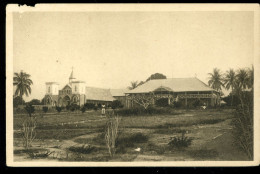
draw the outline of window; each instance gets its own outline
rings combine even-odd
[[[77,86],[75,86],[75,92],[77,92]]]
[[[50,93],[50,87],[48,87],[48,93]]]

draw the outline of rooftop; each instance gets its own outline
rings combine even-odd
[[[175,78],[161,79],[151,80],[136,88],[127,92],[128,93],[147,93],[152,92],[156,90],[158,90],[158,88],[163,88],[167,90],[168,91],[179,92],[183,92],[202,91],[216,91],[197,78],[196,77],[194,78]]]

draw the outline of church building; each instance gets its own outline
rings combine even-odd
[[[86,103],[103,104],[103,103],[107,105],[116,99],[111,95],[111,93],[109,89],[96,88],[92,87],[87,87],[84,81],[76,80],[75,76],[74,78],[73,69],[72,71],[69,78],[69,83],[65,85],[62,89],[59,89],[59,84],[56,82],[46,82],[46,93],[44,99],[44,101],[45,105],[52,106],[66,106],[70,104],[76,104],[80,106],[84,105]]]

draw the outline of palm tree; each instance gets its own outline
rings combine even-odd
[[[31,87],[30,87],[33,83],[31,79],[30,80],[30,75],[22,71],[19,73],[14,73],[13,81],[13,85],[16,86],[15,96],[20,96],[21,99],[23,99],[23,98],[24,93],[27,97],[30,93],[31,95]]]
[[[252,69],[249,69],[248,72],[248,85],[247,83],[248,87],[249,88],[253,89],[254,83],[254,68],[252,65]]]
[[[245,89],[248,87],[249,77],[247,71],[244,69],[239,69],[236,76],[237,82],[237,86],[240,90],[244,90]]]
[[[223,81],[222,76],[219,69],[215,68],[213,69],[213,73],[207,73],[211,76],[209,77],[210,79],[208,82],[209,86],[211,86],[211,87],[219,92],[221,91],[221,86],[223,86],[223,82],[221,81]]]
[[[231,97],[232,95],[231,103],[231,107],[233,104],[233,94],[234,90],[233,92],[234,88],[236,79],[236,75],[234,70],[232,69],[228,70],[230,71],[226,71],[226,73],[224,79],[223,78],[224,84],[226,89],[229,90],[231,87]]]
[[[132,81],[131,84],[132,85],[127,88],[130,90],[135,89],[138,85],[138,81]]]

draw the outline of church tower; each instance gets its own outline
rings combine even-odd
[[[73,68],[72,66],[72,71],[69,78],[69,84],[71,85],[73,81],[73,80],[77,79],[74,77]]]

